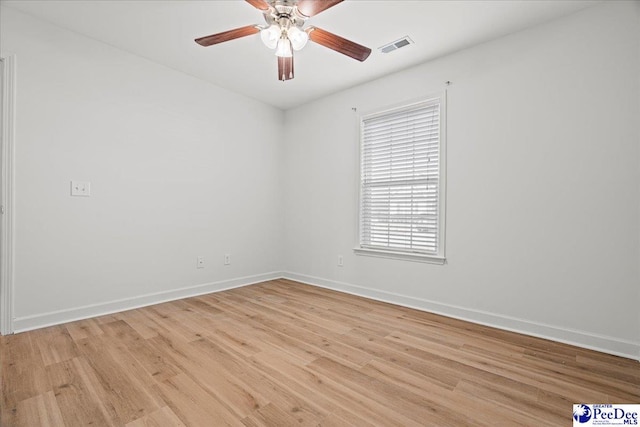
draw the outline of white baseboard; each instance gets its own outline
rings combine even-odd
[[[292,272],[270,272],[262,274],[209,283],[129,298],[30,316],[19,317],[13,320],[13,330],[17,333],[78,320],[109,314],[194,296],[217,292],[271,280],[283,278],[393,304],[506,330],[573,345],[640,361],[640,343],[559,327],[462,307],[430,301],[425,299],[408,296]]]
[[[559,327],[462,307],[427,300],[389,292],[372,289],[346,283],[290,272],[284,272],[283,276],[288,279],[316,286],[416,309],[488,326],[585,348],[640,361],[640,343],[589,333],[584,331],[572,330]]]
[[[64,323],[138,308],[184,298],[217,292],[280,278],[282,277],[282,272],[271,272],[262,274],[243,277],[198,285],[123,299],[107,302],[29,316],[18,317],[13,320],[13,331],[18,333]]]

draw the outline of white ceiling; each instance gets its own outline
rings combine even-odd
[[[285,82],[278,81],[276,56],[261,43],[259,34],[208,47],[202,47],[193,42],[195,38],[247,25],[264,23],[261,13],[243,0],[206,1],[98,0],[49,0],[15,1],[3,0],[2,4],[207,81],[283,109],[287,109],[376,78],[513,32],[569,14],[600,2],[595,0],[538,0],[456,1],[347,0],[308,20],[306,25],[313,25],[374,49],[372,55],[362,63],[311,42],[295,55],[295,79]],[[407,35],[416,43],[388,54],[380,54],[376,48]]]

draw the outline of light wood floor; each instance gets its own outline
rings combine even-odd
[[[2,389],[0,425],[5,426],[211,426],[234,425],[257,426],[468,426],[566,426],[571,425],[572,403],[640,403],[640,363],[634,361],[455,320],[283,280],[278,280],[233,290],[163,304],[1,338],[0,358]]]

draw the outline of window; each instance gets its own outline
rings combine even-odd
[[[444,94],[425,101],[361,117],[361,176],[360,199],[360,246],[355,250],[357,254],[384,256],[431,262],[444,263],[444,128]]]

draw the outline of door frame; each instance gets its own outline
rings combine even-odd
[[[13,333],[13,315],[14,301],[13,297],[14,283],[14,154],[15,139],[16,65],[15,55],[9,54],[3,54],[0,58],[2,69],[0,80],[2,87],[2,94],[0,149],[0,171],[1,175],[0,202],[2,209],[0,213],[0,335],[6,335]]]

